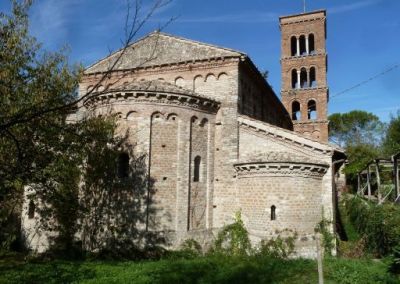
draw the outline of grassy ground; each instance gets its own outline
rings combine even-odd
[[[190,259],[166,259],[158,261],[145,261],[141,262],[123,261],[104,262],[94,261],[81,262],[77,261],[26,262],[15,257],[10,257],[0,260],[0,283],[231,283],[318,283],[316,262],[309,260],[279,260],[266,257],[229,257],[217,255]],[[400,283],[399,279],[386,273],[387,266],[383,261],[337,259],[326,259],[324,265],[325,283]]]

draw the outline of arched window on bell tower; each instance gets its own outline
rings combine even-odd
[[[316,71],[315,67],[311,67],[310,70],[310,75],[309,73],[310,79],[310,87],[312,88],[317,87],[316,76]]]
[[[309,44],[309,54],[315,54],[315,43],[314,34],[309,34],[308,38]]]
[[[314,100],[310,100],[307,105],[308,111],[307,110],[308,114],[308,118],[309,120],[313,120],[317,119],[317,110],[316,101]]]
[[[308,80],[307,76],[308,77],[306,68],[301,68],[300,77],[300,88],[307,88],[308,86]]]
[[[292,36],[291,39],[291,56],[296,56],[297,54],[297,40],[296,36]]]
[[[292,87],[292,89],[294,89],[298,87],[297,80],[297,70],[295,69],[293,69],[291,73]]]
[[[306,55],[306,39],[304,35],[301,35],[299,39],[300,51],[300,55]]]
[[[301,116],[300,103],[297,101],[293,101],[292,106],[292,120],[301,120]]]

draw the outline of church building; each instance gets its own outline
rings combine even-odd
[[[282,78],[281,100],[246,53],[159,32],[153,32],[135,42],[125,50],[118,51],[87,68],[79,86],[80,97],[92,92],[83,103],[85,113],[99,115],[118,114],[118,135],[129,133],[128,140],[136,145],[133,151],[138,154],[145,154],[148,173],[153,182],[146,209],[147,221],[143,226],[144,230],[165,232],[170,247],[176,247],[190,237],[206,246],[223,226],[233,222],[235,213],[239,211],[254,244],[288,229],[297,232],[296,249],[298,256],[315,257],[314,227],[324,218],[330,221],[330,230],[334,232],[335,214],[335,190],[334,177],[340,164],[334,162],[344,158],[343,151],[329,144],[327,112],[329,93],[327,83],[326,10],[280,17],[279,21],[282,38],[281,70]],[[26,213],[23,221],[28,232],[32,221]],[[120,154],[122,160],[129,162],[129,150]],[[106,79],[97,84],[106,72]]]

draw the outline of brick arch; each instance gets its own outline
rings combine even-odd
[[[222,72],[218,74],[218,80],[224,80],[228,78],[229,77],[227,73],[226,72]]]
[[[212,73],[208,73],[206,76],[205,82],[206,80],[206,82],[215,81],[217,80],[216,76]]]
[[[204,79],[202,75],[196,75],[193,80],[193,89],[195,92],[197,87],[198,89],[199,85],[200,87],[203,82],[204,84]]]
[[[137,115],[137,112],[135,111],[130,111],[126,114],[125,119],[129,121],[130,121],[134,119],[135,115]]]
[[[180,86],[178,87],[183,87],[184,85],[184,78],[180,76],[176,77],[174,81],[175,85]]]
[[[179,116],[175,113],[170,113],[169,115],[168,113],[167,120],[170,121],[176,121],[178,117]]]
[[[154,111],[151,115],[152,120],[157,119],[161,120],[165,120],[165,115],[163,113],[156,111],[155,113]]]

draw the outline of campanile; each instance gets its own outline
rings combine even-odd
[[[287,16],[280,17],[281,43],[281,61],[282,83],[281,95],[283,103],[290,115],[293,122],[294,130],[301,134],[322,142],[328,142],[328,131],[327,108],[329,93],[327,82],[326,24],[326,10],[320,10],[311,12]]]

